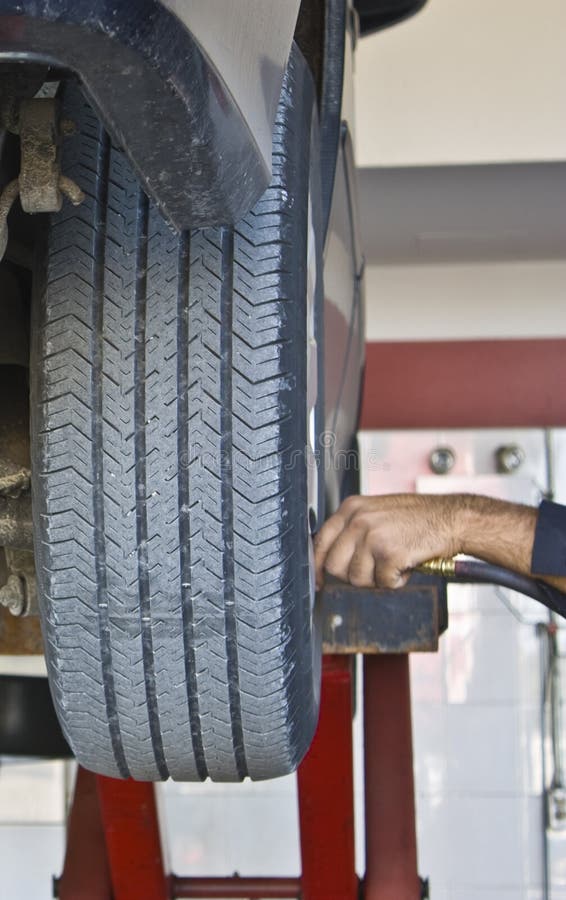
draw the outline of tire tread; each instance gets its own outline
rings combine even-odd
[[[82,206],[53,215],[36,301],[32,390],[35,517],[41,610],[52,694],[67,739],[83,766],[107,775],[140,779],[227,780],[273,777],[293,770],[309,745],[317,714],[311,659],[306,522],[301,519],[305,472],[290,473],[284,461],[304,447],[306,422],[301,419],[301,365],[297,370],[296,349],[304,340],[295,249],[306,233],[306,216],[293,211],[290,187],[304,162],[292,128],[311,118],[312,102],[301,56],[293,54],[274,131],[273,182],[256,206],[238,225],[176,235],[145,196],[123,153],[112,145],[76,85],[66,87],[65,110],[77,124],[77,134],[65,142],[64,170],[80,184],[87,196]]]

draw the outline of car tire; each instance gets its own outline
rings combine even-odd
[[[35,543],[41,615],[51,691],[64,734],[81,765],[98,773],[141,780],[266,779],[294,771],[310,744],[318,716],[321,640],[316,622],[309,527],[309,467],[307,413],[307,244],[315,242],[315,328],[322,323],[322,261],[318,129],[315,90],[306,62],[294,45],[285,77],[273,133],[273,176],[269,189],[238,225],[175,234],[143,191],[123,152],[113,145],[76,83],[63,86],[64,115],[75,123],[76,132],[64,141],[63,171],[86,192],[85,202],[51,217],[35,280],[32,366],[32,455]],[[314,410],[318,429],[323,420],[321,390]]]

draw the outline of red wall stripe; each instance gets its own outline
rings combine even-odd
[[[361,428],[509,427],[566,426],[566,339],[540,339],[536,340],[511,340],[436,342],[371,342],[366,345],[366,372],[361,421]]]

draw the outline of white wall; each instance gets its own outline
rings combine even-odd
[[[509,262],[441,265],[379,266],[368,265],[366,270],[367,324],[367,339],[371,341],[402,340],[426,340],[566,337],[566,262],[558,261],[538,262]]]
[[[566,158],[566,3],[562,0],[433,0],[414,18],[387,31],[360,40],[356,62],[357,161],[360,166],[457,164],[510,161],[554,160]]]
[[[456,585],[449,587],[449,627],[436,654],[412,654],[411,667],[419,861],[420,873],[431,878],[431,898],[444,900],[566,900],[566,830],[548,830],[550,895],[543,892],[543,791],[549,787],[554,769],[549,755],[543,771],[542,708],[549,712],[541,677],[541,657],[545,636],[535,623],[548,621],[547,611],[533,600],[492,586]],[[426,493],[473,492],[536,505],[547,486],[548,463],[545,432],[533,429],[361,432],[362,490],[372,493],[411,491]],[[566,431],[558,428],[550,434],[557,499],[566,500]],[[519,471],[510,475],[496,474],[495,449],[510,442],[521,445],[526,459]],[[450,475],[432,475],[428,462],[430,452],[440,445],[453,447],[456,465]],[[565,620],[560,620],[558,639],[562,654],[566,637]],[[566,691],[566,670],[561,662],[561,690]]]

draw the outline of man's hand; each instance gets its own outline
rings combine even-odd
[[[318,586],[322,585],[324,571],[355,586],[397,588],[406,583],[412,569],[428,559],[440,556],[453,556],[460,551],[461,538],[458,532],[458,524],[449,498],[442,496],[429,496],[408,494],[367,497],[356,496],[348,498],[339,509],[322,527],[315,540],[315,555]]]
[[[406,583],[413,568],[430,559],[464,553],[529,575],[537,512],[534,508],[474,495],[423,495],[406,494],[348,498],[323,526],[315,539],[315,556],[318,588],[322,587],[325,571],[354,586],[369,587],[398,588]]]

